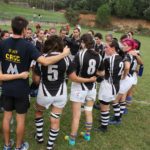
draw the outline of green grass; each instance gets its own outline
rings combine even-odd
[[[48,22],[61,23],[65,23],[66,21],[66,20],[63,13],[57,12],[47,11],[40,9],[35,9],[19,7],[14,5],[7,4],[0,2],[0,19],[11,19],[15,16],[23,16],[29,20],[32,21],[43,21]],[[34,18],[33,16],[35,13],[38,17],[39,14],[43,17],[40,19],[37,17]]]
[[[61,120],[61,129],[56,144],[56,150],[150,150],[150,127],[149,129],[150,122],[150,94],[150,64],[149,66],[150,52],[149,37],[141,36],[136,36],[134,37],[140,40],[142,44],[141,51],[144,62],[144,74],[142,78],[139,78],[139,82],[135,92],[134,99],[140,102],[141,100],[149,104],[143,104],[135,102],[129,107],[129,113],[123,117],[123,121],[121,125],[115,126],[110,126],[109,131],[105,134],[98,132],[93,129],[91,137],[92,137],[91,142],[86,142],[78,135],[76,142],[76,146],[72,147],[68,146],[67,142],[64,140],[64,136],[70,132],[71,116],[71,112],[70,101],[67,105],[64,110]],[[34,114],[33,105],[35,100],[32,99],[31,107],[28,113],[26,127],[26,132],[25,139],[29,142],[30,146],[30,150],[45,150],[46,142],[42,145],[37,144],[34,139],[33,136],[35,132],[34,121]],[[45,124],[44,129],[45,131],[44,136],[47,141],[48,136],[49,122],[49,111],[46,111],[44,117],[45,115]],[[94,113],[94,123],[93,128],[97,128],[98,124],[99,112],[94,109],[93,115]],[[84,131],[84,114],[81,119],[79,131]],[[2,138],[2,134],[0,131],[0,149],[2,149],[3,143]],[[107,32],[103,31],[95,30],[95,32],[101,32],[103,35]],[[81,32],[85,32],[88,30],[83,28]],[[116,33],[115,36],[118,37],[122,34]],[[0,120],[2,120],[2,114],[0,114]],[[14,134],[11,136],[15,137]]]

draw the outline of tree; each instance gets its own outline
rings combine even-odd
[[[65,15],[65,16],[69,23],[72,23],[70,24],[74,25],[78,24],[79,20],[79,14],[76,10],[75,12],[72,8],[70,8],[66,10]]]
[[[116,15],[119,17],[125,18],[126,17],[131,17],[131,15],[134,16],[134,15],[136,11],[135,12],[135,7],[133,6],[134,0],[116,0],[114,6],[114,10]]]
[[[149,20],[150,22],[150,7],[149,7],[143,12],[144,14],[145,19]]]
[[[97,25],[106,26],[108,26],[110,23],[110,17],[111,13],[110,8],[108,4],[104,4],[98,8],[96,17],[96,21]]]

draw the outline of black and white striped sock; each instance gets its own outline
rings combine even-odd
[[[120,107],[119,103],[114,103],[116,104],[112,104],[113,107],[115,120],[117,120],[117,122],[120,118]]]
[[[50,129],[49,133],[49,137],[47,145],[47,150],[52,150],[53,148],[54,143],[58,135],[59,131],[59,129],[55,130],[56,129]]]
[[[124,113],[124,111],[126,107],[126,102],[124,101],[125,102],[120,102],[120,111],[121,117]]]
[[[37,142],[41,143],[40,142],[42,143],[44,141],[43,136],[43,129],[44,121],[42,117],[41,118],[37,118],[35,119],[36,131],[36,138]]]
[[[101,111],[101,127],[106,128],[107,128],[109,121],[109,111]]]

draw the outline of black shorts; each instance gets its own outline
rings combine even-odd
[[[16,110],[16,113],[20,114],[24,114],[28,112],[27,111],[30,105],[29,98],[29,96],[19,97],[5,96],[3,96],[3,106],[5,111],[11,111]]]

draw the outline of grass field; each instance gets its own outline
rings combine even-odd
[[[115,126],[110,126],[108,132],[104,134],[93,130],[98,127],[98,123],[99,113],[98,111],[94,110],[93,115],[94,113],[94,123],[91,138],[92,136],[91,142],[86,142],[78,135],[76,142],[77,142],[76,146],[72,147],[68,146],[68,143],[64,140],[64,136],[70,132],[71,112],[71,108],[69,100],[68,103],[64,110],[61,120],[61,129],[56,144],[56,150],[150,150],[150,116],[150,67],[149,63],[150,57],[150,38],[143,36],[134,36],[139,40],[140,40],[142,44],[141,51],[144,62],[144,74],[142,78],[139,78],[139,82],[134,95],[134,99],[133,103],[129,108],[129,113],[123,117],[123,121],[121,125]],[[46,139],[44,144],[42,145],[37,144],[34,139],[33,136],[35,132],[34,121],[34,114],[33,105],[36,99],[31,99],[31,106],[27,116],[26,131],[25,139],[29,142],[30,146],[30,150],[45,150],[46,143],[48,136],[49,122],[48,118],[49,114],[49,110],[45,112],[45,123],[44,128],[45,132],[44,134]],[[33,10],[29,9],[28,11],[24,9],[13,6],[14,7],[7,6],[7,9],[5,6],[3,3],[0,3],[0,18],[5,15],[8,15],[8,19],[16,15],[15,10],[19,11],[27,18],[32,20]],[[48,16],[44,18],[51,19],[54,17],[54,20],[59,19],[65,21],[63,17],[58,12],[57,16],[45,11],[41,10],[40,12],[44,17],[44,12]],[[79,132],[84,130],[84,115],[83,113],[81,120]],[[2,149],[3,145],[3,137],[1,129],[0,131],[0,150]],[[103,35],[107,32],[96,29],[95,28],[95,32],[101,32]],[[0,26],[0,27],[8,29],[10,26]],[[117,33],[113,34],[118,37],[122,34]],[[0,125],[2,120],[2,114],[0,114]],[[82,29],[82,32],[85,32],[89,29]],[[15,138],[15,134],[13,132],[12,137]],[[56,28],[60,30],[60,27]],[[5,11],[7,10],[7,14]]]
[[[28,20],[33,21],[41,21],[50,22],[65,23],[66,21],[66,20],[63,14],[58,12],[47,11],[40,9],[35,9],[19,7],[14,5],[7,4],[0,2],[0,19],[10,19],[14,17],[15,16],[23,16],[27,18]],[[42,17],[40,18],[38,17],[39,13]],[[35,13],[35,15],[37,16],[33,17]]]
[[[64,136],[70,132],[71,112],[70,102],[66,105],[61,121],[61,129],[56,144],[56,150],[70,150],[68,149],[77,150],[150,150],[150,127],[149,129],[150,121],[150,83],[150,78],[149,80],[150,72],[149,58],[150,54],[149,37],[139,36],[135,37],[140,40],[142,44],[142,48],[141,49],[142,55],[144,62],[144,74],[142,78],[139,78],[139,83],[136,90],[134,97],[135,101],[133,103],[129,108],[129,113],[123,117],[123,121],[121,125],[115,126],[109,126],[109,130],[106,134],[95,131],[94,128],[98,127],[98,123],[99,113],[98,111],[94,110],[93,115],[94,113],[94,123],[92,133],[92,138],[90,142],[86,142],[78,135],[76,142],[77,142],[76,146],[72,147],[68,146],[68,143],[64,140]],[[45,111],[45,123],[44,128],[45,132],[44,134],[46,139],[44,145],[38,145],[34,140],[33,136],[35,132],[34,121],[34,113],[33,106],[35,99],[32,99],[31,106],[27,117],[26,130],[26,134],[25,138],[30,144],[30,150],[44,150],[46,145],[46,141],[48,137],[49,120],[48,122],[49,111]],[[84,130],[84,114],[81,120],[79,132]],[[0,149],[2,149],[3,144],[2,137],[2,133],[0,133]],[[119,38],[120,34],[114,34]],[[2,120],[2,114],[0,114],[0,120]],[[87,31],[86,29],[82,29],[83,32]],[[15,138],[15,134],[12,134],[12,137]],[[102,31],[103,34],[107,32]]]

